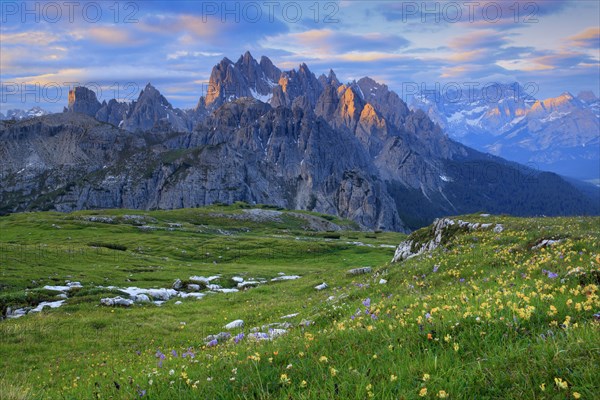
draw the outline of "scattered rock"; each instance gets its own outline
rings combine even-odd
[[[274,339],[283,335],[287,333],[287,330],[285,329],[280,329],[276,328],[274,329],[269,329],[268,333],[269,337],[269,339]]]
[[[531,248],[531,250],[537,250],[543,247],[552,246],[557,244],[563,241],[563,239],[556,240],[550,239],[545,239],[541,241],[536,245]]]
[[[183,284],[181,280],[180,279],[176,279],[173,284],[172,287],[172,288],[176,290],[180,290],[183,286]]]
[[[41,312],[45,307],[53,308],[57,308],[61,306],[64,302],[66,300],[59,300],[61,301],[49,302],[42,302],[36,307],[30,310],[29,313]]]
[[[9,308],[8,310],[7,308],[6,318],[10,319],[14,319],[19,318],[27,314],[27,313],[26,309],[22,308],[14,310],[14,311]]]
[[[386,284],[388,281],[387,280],[382,278],[382,279],[379,280],[379,284]]]
[[[203,340],[207,343],[213,341],[222,342],[227,340],[231,338],[231,334],[227,332],[221,332],[215,335],[209,335]]]
[[[149,289],[145,290],[145,294],[146,294],[151,297],[155,300],[159,300],[166,301],[173,297],[177,296],[178,294],[177,290],[171,289],[162,288],[160,289]]]
[[[232,293],[239,292],[239,290],[235,288],[218,288],[220,289],[216,289],[213,291],[220,293]]]
[[[300,278],[300,276],[296,275],[283,275],[275,278],[271,279],[272,282],[279,281],[291,280],[295,280]]]
[[[184,298],[188,298],[188,297],[200,299],[207,295],[204,293],[200,293],[194,292],[196,293],[190,293],[180,292],[178,295],[179,297]]]
[[[187,286],[187,290],[192,291],[200,291],[200,285],[196,284],[188,284]]]
[[[367,274],[372,272],[372,268],[370,267],[360,267],[362,268],[357,268],[351,269],[346,273],[349,275],[356,275]]]
[[[146,302],[150,302],[150,298],[145,294],[140,294],[134,297],[136,302],[140,302],[144,303]]]
[[[189,279],[190,281],[195,282],[199,282],[204,284],[207,285],[212,281],[220,278],[220,275],[216,275],[216,276],[205,277],[201,276],[191,276]]]
[[[101,305],[112,306],[123,306],[127,307],[133,305],[134,301],[132,300],[123,298],[119,296],[112,298],[104,298],[100,300]]]
[[[207,289],[215,291],[223,288],[219,285],[217,284],[209,284],[205,286],[207,287]]]
[[[316,286],[315,285],[315,289],[320,291],[325,289],[329,287],[328,286],[324,281],[323,283]]]
[[[244,326],[244,321],[240,319],[239,320],[235,320],[231,322],[224,326],[225,329],[233,329],[240,328]]]
[[[237,284],[238,289],[244,289],[250,287],[255,287],[259,285],[261,283],[257,281],[245,281]]]
[[[237,283],[241,283],[244,282],[244,278],[240,277],[235,276],[237,277],[232,277],[232,280]]]
[[[264,325],[261,328],[261,330],[278,329],[288,329],[292,327],[292,324],[288,322],[285,322],[281,323],[272,323]]]
[[[297,316],[298,315],[300,314],[298,313],[291,313],[293,314],[289,314],[281,317],[281,319],[289,319]]]

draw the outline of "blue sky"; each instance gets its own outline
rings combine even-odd
[[[224,57],[235,60],[248,49],[258,59],[264,54],[282,69],[292,69],[304,61],[317,75],[333,69],[342,82],[369,76],[385,84],[403,96],[408,88],[458,87],[483,86],[498,82],[534,83],[535,97],[557,96],[565,91],[593,90],[598,95],[600,84],[600,7],[597,1],[540,0],[536,1],[506,0],[468,2],[464,1],[266,1],[65,1],[19,2],[4,1],[0,3],[0,67],[2,86],[0,111],[37,105],[58,112],[67,102],[68,88],[76,83],[83,84],[97,91],[102,99],[135,99],[145,84],[151,82],[177,107],[192,108],[206,89],[212,67]]]

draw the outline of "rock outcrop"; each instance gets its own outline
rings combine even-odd
[[[492,229],[498,233],[503,232],[503,226],[499,224],[483,223],[472,223],[460,220],[455,220],[447,218],[441,218],[435,220],[431,226],[420,230],[412,234],[409,239],[400,243],[395,252],[392,262],[399,262],[436,249],[450,240],[457,231],[470,231],[482,229]]]

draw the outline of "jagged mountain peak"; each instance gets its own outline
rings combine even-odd
[[[145,87],[140,93],[136,102],[137,107],[144,102],[156,102],[161,105],[170,109],[173,108],[169,101],[161,94],[159,90],[154,87],[150,82]]]
[[[335,73],[332,69],[330,69],[327,75],[323,74],[320,75],[318,79],[321,83],[324,86],[331,85],[337,88],[341,83],[339,81]]]

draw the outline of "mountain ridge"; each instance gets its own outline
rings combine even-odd
[[[600,100],[591,92],[584,93],[579,97],[567,92],[555,97],[544,99],[538,99],[528,94],[524,88],[515,82],[511,84],[498,85],[499,96],[486,95],[482,90],[476,90],[469,96],[460,96],[453,92],[444,94],[436,93],[414,97],[411,102],[411,109],[420,109],[424,111],[446,131],[450,137],[483,151],[544,170],[548,170],[567,176],[587,180],[600,178]]]
[[[332,71],[317,78],[304,63],[297,70],[281,71],[264,56],[259,64],[248,51],[234,63],[226,58],[213,68],[210,86],[216,89],[200,99],[195,110],[175,109],[159,91],[148,83],[134,103],[100,102],[86,88],[75,88],[64,113],[14,125],[0,125],[0,153],[7,156],[2,166],[8,179],[0,188],[3,210],[54,209],[61,211],[89,208],[123,208],[161,209],[194,207],[220,202],[244,201],[333,214],[354,220],[364,228],[408,231],[423,226],[439,216],[485,210],[519,215],[593,213],[598,212],[591,200],[561,178],[479,153],[452,140],[422,110],[411,110],[395,92],[367,77],[342,85]],[[270,104],[262,101],[270,90]],[[276,85],[272,78],[280,72]],[[60,151],[59,142],[68,150]]]

